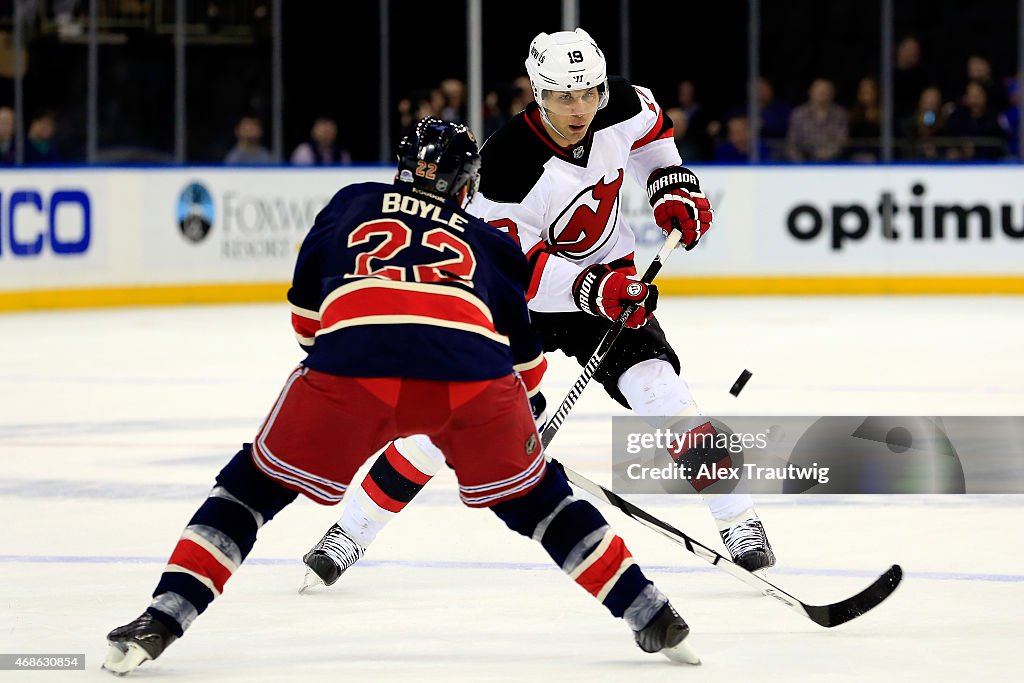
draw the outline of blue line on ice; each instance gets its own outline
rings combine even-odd
[[[553,564],[543,563],[487,562],[430,560],[362,560],[359,565],[366,568],[393,568],[487,570],[507,571],[512,570],[557,570]],[[0,564],[143,564],[164,565],[166,557],[126,556],[108,556],[0,555]],[[923,571],[905,573],[907,580],[923,580],[1016,583],[1024,583],[1024,574],[1013,574]],[[875,578],[880,572],[873,570],[828,569],[816,568],[777,568],[771,570],[772,575],[832,576],[858,578]],[[650,565],[645,568],[655,572],[672,573],[718,573],[716,569],[710,566],[691,567],[656,565]],[[302,563],[297,559],[273,558],[250,558],[245,564],[278,566],[291,565],[298,567]]]

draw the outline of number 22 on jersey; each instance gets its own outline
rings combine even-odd
[[[391,219],[379,219],[362,223],[349,235],[348,244],[349,248],[367,244],[375,237],[384,237],[377,245],[356,255],[354,272],[347,277],[376,277],[400,281],[413,281],[427,283],[456,281],[471,287],[476,261],[469,244],[442,228],[431,229],[422,235],[419,243],[441,253],[442,257],[436,260],[407,267],[384,264],[412,244],[413,231],[401,220]],[[449,253],[451,258],[442,258]]]

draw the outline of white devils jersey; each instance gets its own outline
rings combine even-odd
[[[597,113],[585,139],[573,147],[562,148],[545,132],[536,102],[518,114],[488,139],[481,150],[480,188],[468,211],[509,234],[527,255],[532,271],[527,297],[531,309],[544,312],[578,311],[571,294],[572,283],[583,268],[601,262],[633,273],[634,235],[621,212],[621,189],[627,173],[643,187],[654,169],[681,164],[670,122],[649,90],[615,77],[609,81],[609,104]]]

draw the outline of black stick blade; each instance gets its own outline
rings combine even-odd
[[[819,606],[809,605],[804,605],[804,609],[812,620],[822,626],[829,628],[845,623],[862,615],[877,606],[889,597],[899,585],[903,576],[902,568],[898,565],[893,565],[868,587],[856,595],[844,600],[832,604]]]

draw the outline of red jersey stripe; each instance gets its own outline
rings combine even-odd
[[[222,593],[225,583],[233,573],[203,547],[193,541],[186,539],[180,539],[177,544],[168,562],[171,565],[176,565],[194,572],[211,580],[218,593]]]
[[[470,294],[451,287],[387,281],[362,280],[357,283],[343,285],[326,299],[322,315],[322,328],[317,334],[325,334],[340,328],[364,324],[433,324],[476,332],[507,345],[508,339],[496,331],[490,313],[484,304]]]
[[[539,255],[533,269],[529,274],[529,286],[526,290],[526,301],[533,300],[541,289],[541,279],[544,278],[544,268],[548,263],[548,259],[552,257],[550,252],[542,251],[540,257]]]
[[[635,252],[630,252],[630,253],[607,264],[611,268],[628,276],[635,276],[637,273],[635,262]]]
[[[292,327],[297,335],[303,338],[312,338],[316,331],[320,329],[320,322],[297,314],[293,312],[291,316]]]
[[[536,360],[526,364],[516,365],[513,369],[519,372],[525,386],[528,395],[534,395],[538,389],[547,368],[547,360],[542,354]]]
[[[602,554],[584,571],[576,578],[576,582],[591,594],[597,596],[609,581],[615,577],[621,565],[631,557],[630,553],[621,538],[615,535],[611,542]]]
[[[414,466],[399,453],[393,442],[386,449],[384,455],[389,464],[403,477],[413,483],[421,486],[429,482],[432,476],[424,473],[419,470]]]
[[[252,449],[253,462],[258,467],[269,477],[294,490],[299,490],[323,504],[332,505],[340,501],[344,496],[347,486],[315,476],[298,468],[291,467],[269,453],[265,447],[266,434],[271,430],[267,428],[259,433]]]
[[[524,119],[534,133],[550,148],[557,154],[565,159],[569,157],[568,152],[554,143],[547,134],[543,126],[541,119],[541,115],[539,108],[525,114]]]
[[[672,136],[674,132],[670,124],[667,129],[663,130],[666,122],[664,113],[659,106],[658,113],[658,119],[649,131],[641,138],[632,144],[631,150],[636,150],[656,140]]]
[[[388,512],[397,513],[404,509],[407,503],[394,500],[389,496],[375,483],[371,477],[367,476],[362,482],[361,487],[375,504]]]
[[[489,507],[498,503],[524,496],[536,487],[546,472],[546,462],[542,458],[539,469],[530,472],[531,476],[520,483],[510,488],[506,486],[503,490],[496,493],[491,493],[484,495],[470,495],[460,486],[460,498],[464,504],[470,507]]]

